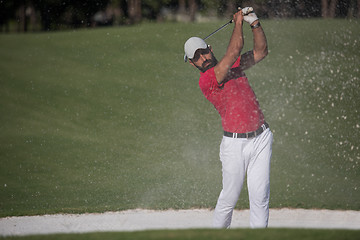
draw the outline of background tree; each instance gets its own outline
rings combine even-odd
[[[141,9],[141,0],[128,0],[128,11],[130,24],[132,24],[140,22],[142,18]]]
[[[225,15],[230,17],[231,16],[233,15],[236,10],[237,6],[236,8],[236,4],[235,0],[228,0],[226,6],[226,11]]]
[[[63,14],[68,6],[68,2],[67,1],[57,0],[34,0],[34,5],[36,9],[40,12],[42,30],[47,31],[54,29],[58,29],[61,23],[60,19]]]
[[[327,18],[333,18],[335,17],[335,13],[336,7],[338,0],[321,0],[322,17]]]
[[[196,13],[198,9],[198,4],[197,6],[196,0],[189,0],[189,9],[190,19],[192,22],[196,20],[195,19]]]
[[[184,0],[179,0],[178,3],[178,14],[185,14],[186,12],[186,1]]]
[[[9,31],[9,20],[12,18],[14,18],[15,6],[13,1],[0,1],[0,32],[4,31],[7,32]]]

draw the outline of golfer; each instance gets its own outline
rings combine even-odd
[[[193,37],[187,40],[184,47],[186,56],[192,65],[200,70],[199,86],[203,94],[214,106],[221,116],[224,133],[220,148],[220,159],[222,163],[222,190],[219,196],[214,213],[213,226],[217,228],[229,228],[231,223],[233,210],[240,195],[245,175],[247,175],[247,179],[250,207],[250,228],[267,228],[269,213],[270,177],[270,164],[273,136],[265,119],[255,95],[249,83],[244,71],[259,62],[268,54],[265,34],[255,13],[243,16],[241,10],[233,15],[234,29],[226,52],[223,58],[218,62],[214,56],[212,47],[207,45],[201,38]],[[243,21],[249,23],[252,29],[254,43],[253,50],[241,54],[244,42],[243,35]]]

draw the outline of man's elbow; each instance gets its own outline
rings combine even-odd
[[[260,51],[255,52],[254,54],[254,58],[256,63],[259,62],[265,58],[268,54],[268,48],[266,47]]]
[[[264,59],[268,54],[268,48],[266,47],[264,51]]]
[[[261,59],[265,58],[268,54],[268,49],[266,45],[262,50],[261,53]]]

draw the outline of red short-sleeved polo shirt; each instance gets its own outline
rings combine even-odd
[[[260,108],[259,104],[244,72],[240,71],[239,64],[240,66],[240,57],[233,65],[227,78],[219,85],[215,76],[214,68],[212,68],[203,73],[200,73],[199,86],[204,95],[215,107],[221,116],[223,129],[225,131],[236,133],[244,133],[254,131],[260,127],[264,122],[264,116]]]

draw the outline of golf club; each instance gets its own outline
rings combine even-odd
[[[210,34],[204,38],[202,39],[205,40],[207,39],[219,31],[227,26],[227,25],[232,23],[234,21],[232,20],[231,20],[225,24]]]
[[[202,39],[204,40],[208,39],[210,37],[227,26],[228,25],[232,23],[233,21],[233,19],[223,25],[213,32],[209,34],[209,35]],[[246,15],[252,12],[253,10],[253,8],[251,7],[246,8],[242,9],[242,15]],[[186,52],[184,56],[184,61],[187,62],[188,57],[187,59]],[[240,6],[238,9],[240,10]]]

